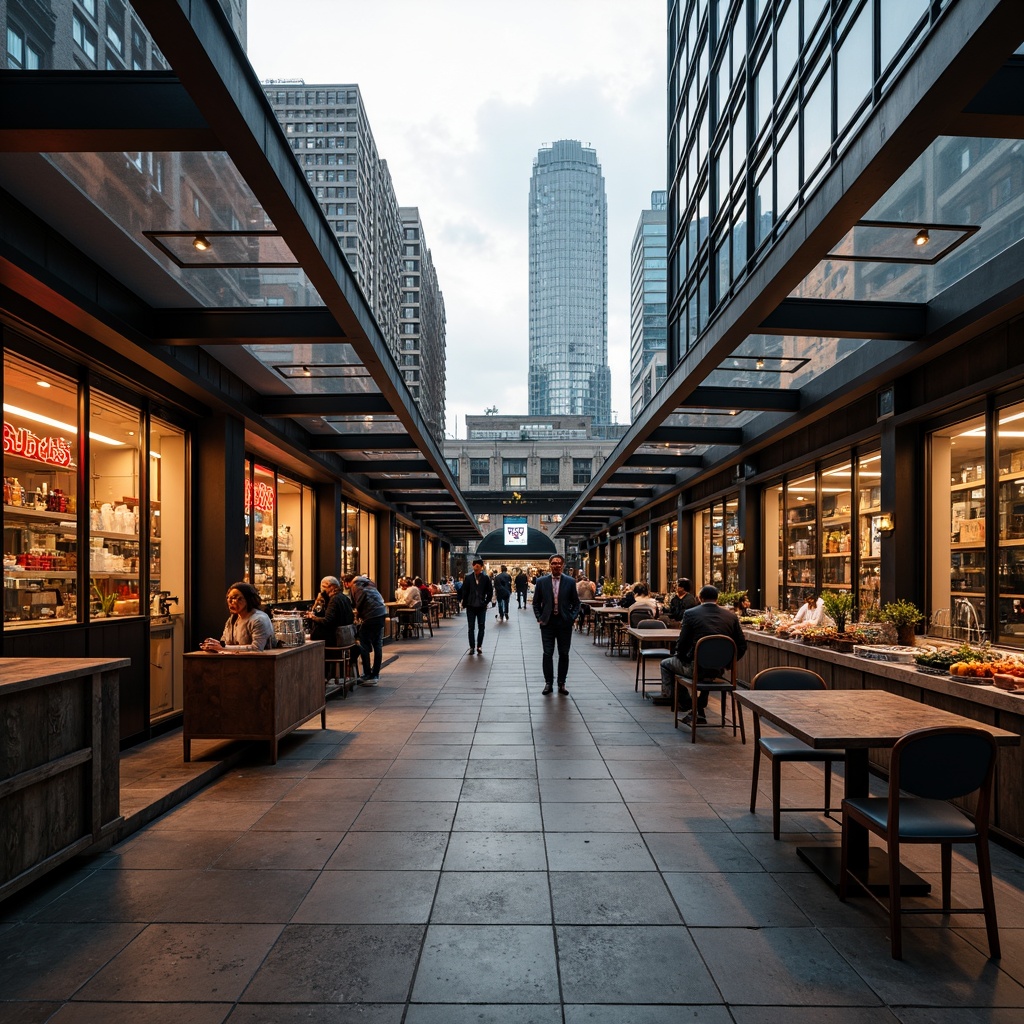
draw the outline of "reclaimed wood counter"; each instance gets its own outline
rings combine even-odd
[[[762,669],[781,665],[807,668],[821,675],[830,690],[881,690],[1009,732],[1024,736],[1024,696],[1000,690],[992,686],[972,685],[950,676],[939,676],[918,671],[916,666],[870,660],[861,657],[745,629],[749,650],[739,664],[739,671],[747,681]],[[1024,850],[1024,746],[1000,746],[997,759],[991,823],[993,831],[1020,850]],[[869,755],[871,764],[887,774],[889,764],[889,750],[872,748]]]
[[[324,642],[308,641],[302,645],[259,652],[206,653],[196,652],[184,655],[183,722],[184,761],[190,761],[192,739],[225,739],[264,740],[271,744],[271,763],[277,763],[278,740],[320,713],[322,728],[326,728],[326,699],[324,668]]]
[[[130,659],[42,658],[0,658],[0,797],[0,900],[67,860],[82,853],[114,831],[119,823],[119,671],[130,666]]]

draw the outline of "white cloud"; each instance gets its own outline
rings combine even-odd
[[[605,178],[609,212],[609,358],[613,381],[613,405],[621,422],[629,419],[629,252],[636,223],[653,190],[665,188],[665,0],[522,0],[513,5],[477,0],[377,0],[372,4],[331,0],[249,0],[248,56],[261,78],[302,78],[309,82],[354,82],[360,86],[380,155],[387,160],[401,205],[418,205],[445,299],[447,315],[447,419],[449,432],[464,434],[464,416],[496,404],[503,413],[526,412],[528,347],[527,206],[532,162],[540,146],[566,137],[595,147]]]

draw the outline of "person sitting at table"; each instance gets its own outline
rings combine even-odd
[[[747,642],[737,616],[730,610],[718,605],[718,589],[706,584],[698,594],[700,605],[685,612],[675,655],[661,662],[661,697],[654,700],[656,704],[672,704],[677,675],[692,678],[694,651],[697,641],[706,636],[721,635],[730,637],[735,642],[737,660],[742,659],[747,650]],[[679,693],[679,709],[686,712],[683,723],[690,724],[693,711],[689,691],[684,688]],[[708,690],[698,695],[697,723],[706,723],[706,707],[711,694]]]
[[[743,592],[734,599],[732,606],[733,610],[738,616],[745,616],[752,605],[746,592]]]
[[[621,597],[619,598],[618,605],[621,608],[628,608],[632,607],[636,600],[636,594],[634,593],[635,585],[627,584],[624,588]]]
[[[671,598],[668,608],[668,616],[681,624],[684,613],[690,608],[696,607],[699,603],[693,594],[693,582],[688,578],[681,578],[677,580],[675,595]]]
[[[630,607],[631,611],[640,608],[648,608],[651,612],[652,617],[657,617],[661,608],[656,600],[650,594],[649,589],[645,583],[640,582],[635,584],[632,592],[634,597],[634,601]]]
[[[433,593],[430,587],[426,585],[421,577],[416,577],[413,581],[413,585],[419,593],[421,601],[421,608],[425,609],[431,602],[433,597]]]
[[[329,646],[335,646],[337,642],[337,626],[354,624],[354,611],[350,600],[337,577],[325,576],[321,581],[321,595],[327,595],[327,605],[318,613],[319,600],[305,616],[312,624],[310,639],[323,641]]]
[[[592,600],[596,597],[596,588],[594,582],[589,580],[585,574],[581,572],[576,583],[577,593],[581,601]]]
[[[229,587],[226,598],[229,614],[220,639],[207,637],[200,644],[200,649],[207,652],[216,653],[248,651],[261,651],[275,647],[275,636],[271,618],[261,609],[262,601],[255,587],[245,582],[236,582]]]
[[[414,610],[420,608],[422,604],[422,597],[419,589],[413,582],[411,578],[403,577],[399,582],[399,586],[396,592],[396,600],[400,603]]]
[[[801,632],[805,629],[827,624],[827,617],[824,610],[824,602],[814,591],[810,591],[807,595],[804,602],[794,615],[790,628],[790,632]]]

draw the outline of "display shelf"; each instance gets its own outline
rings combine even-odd
[[[973,543],[951,542],[949,546],[951,551],[984,551],[986,546],[984,543]]]
[[[950,489],[951,493],[963,492],[963,491],[984,489],[986,483],[984,478],[958,483],[950,483]]]
[[[77,532],[77,523],[70,519],[75,513],[63,512],[53,512],[35,509],[28,506],[4,504],[3,509],[5,521],[23,519],[27,521],[34,521],[45,522],[49,524],[58,524],[56,528],[48,526],[47,529],[56,532]]]
[[[92,538],[108,539],[138,542],[140,538],[138,533],[122,533],[110,531],[89,530],[89,536]]]
[[[271,554],[261,554],[257,553],[253,556],[256,561],[267,561],[272,562],[275,560],[275,556]]]
[[[46,570],[31,569],[23,572],[4,572],[4,581],[53,579],[74,580],[77,576],[77,571],[64,569]]]

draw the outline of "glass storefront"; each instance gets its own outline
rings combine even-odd
[[[246,562],[244,580],[254,585],[265,604],[313,599],[312,550],[313,538],[313,492],[311,488],[276,473],[274,469],[246,459],[245,468],[245,500]]]
[[[739,587],[739,551],[735,548],[739,538],[738,509],[738,497],[733,496],[695,513],[694,522],[695,555],[694,582],[697,588],[709,582],[723,593],[736,591]]]
[[[765,606],[784,611],[795,611],[808,596],[828,590],[852,592],[856,603],[856,615],[861,616],[879,605],[881,517],[881,456],[877,450],[852,458],[847,455],[825,463],[817,471],[799,474],[765,490],[763,509],[765,528]]]
[[[661,523],[658,528],[660,532],[659,559],[657,578],[654,582],[656,590],[661,593],[670,594],[674,593],[674,585],[678,575],[678,534],[676,521],[674,519]]]
[[[376,581],[377,521],[374,514],[356,505],[346,503],[342,510],[342,552],[343,564],[340,570],[344,573],[363,574]]]

